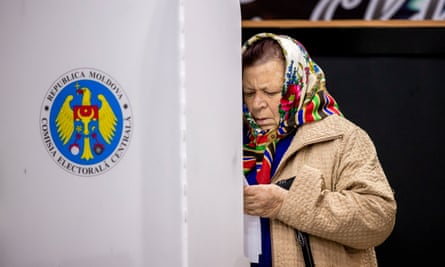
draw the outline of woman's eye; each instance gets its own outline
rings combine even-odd
[[[278,94],[282,92],[281,91],[277,91],[271,92],[266,91],[265,93],[270,96],[273,96]]]

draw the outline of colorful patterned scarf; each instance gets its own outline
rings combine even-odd
[[[285,81],[283,85],[279,109],[280,115],[280,121],[276,130],[266,131],[262,130],[256,123],[246,105],[243,105],[243,111],[247,124],[249,142],[243,146],[243,161],[244,175],[254,168],[257,172],[256,179],[259,184],[266,184],[270,183],[270,173],[277,142],[295,130],[300,126],[306,123],[320,120],[330,115],[335,114],[343,116],[335,100],[328,92],[325,86],[325,77],[323,71],[310,57],[307,51],[302,44],[288,36],[278,35],[270,33],[262,33],[255,35],[245,42],[242,48],[243,54],[250,45],[257,41],[264,38],[271,38],[277,41],[281,47],[286,60]]]

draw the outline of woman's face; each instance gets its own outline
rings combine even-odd
[[[279,108],[282,88],[284,81],[284,63],[280,60],[274,59],[250,67],[246,67],[243,71],[243,95],[244,101],[256,122],[263,130],[268,130],[277,128],[280,119]]]

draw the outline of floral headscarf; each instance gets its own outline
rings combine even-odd
[[[279,124],[277,130],[265,131],[258,126],[247,107],[246,104],[243,104],[243,112],[248,125],[248,132],[249,142],[244,145],[244,155],[243,159],[244,175],[256,166],[257,180],[260,184],[270,183],[270,170],[274,155],[277,142],[295,130],[303,124],[319,120],[334,114],[342,115],[335,100],[328,92],[325,86],[325,76],[322,70],[310,57],[303,45],[296,40],[288,36],[272,34],[273,33],[260,33],[255,35],[246,41],[241,49],[243,53],[256,41],[266,38],[271,38],[277,41],[281,47],[285,58],[285,76],[279,108],[280,118]]]

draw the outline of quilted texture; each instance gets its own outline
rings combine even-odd
[[[309,233],[313,257],[317,267],[330,266],[378,266],[374,247],[384,242],[393,230],[396,216],[396,204],[393,192],[379,161],[374,144],[366,132],[355,124],[340,116],[334,115],[319,121],[301,126],[281,162],[272,180],[274,182],[292,177],[296,177],[276,218],[271,219],[272,250],[274,267],[304,266],[302,252],[295,240],[294,228]]]

